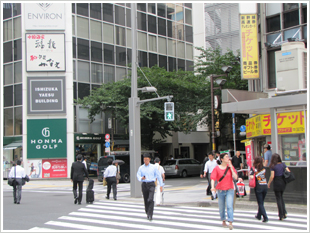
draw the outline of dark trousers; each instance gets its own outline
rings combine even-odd
[[[263,218],[267,220],[268,219],[266,211],[264,207],[264,201],[267,194],[267,189],[254,189],[255,191],[255,193],[258,205],[258,211],[257,216],[260,220],[261,216],[263,216]]]
[[[22,187],[22,183],[21,179],[17,178],[16,177],[16,181],[13,187],[13,193],[14,203],[20,202],[21,198]]]
[[[77,198],[78,196],[78,203],[81,203],[82,199],[83,187],[83,181],[74,181],[73,179],[73,190],[74,198]],[[79,186],[79,194],[77,197],[77,186]]]
[[[284,201],[283,198],[283,191],[274,191],[276,198],[278,210],[278,214],[279,218],[285,218],[283,217],[287,214]]]
[[[144,201],[146,215],[152,217],[153,215],[154,205],[154,201],[155,183],[153,182],[142,182],[142,190]]]
[[[109,198],[111,190],[111,186],[113,190],[113,196],[114,200],[116,200],[117,192],[116,186],[117,182],[116,177],[108,177],[106,178],[107,184],[107,197]]]

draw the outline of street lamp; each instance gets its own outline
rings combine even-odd
[[[214,118],[214,89],[221,89],[222,87],[222,85],[224,85],[226,81],[226,79],[216,79],[215,82],[220,86],[218,87],[214,87],[214,78],[225,77],[227,77],[227,75],[232,69],[232,67],[230,66],[223,66],[222,69],[225,73],[226,74],[216,75],[212,74],[210,75],[211,91],[211,118],[212,136],[212,151],[214,154],[216,149],[215,142],[215,137]]]

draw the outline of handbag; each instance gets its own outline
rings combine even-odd
[[[283,175],[285,183],[290,183],[290,182],[295,180],[295,177],[293,173],[286,170],[286,167],[284,167]]]
[[[255,172],[253,175],[255,176],[251,179],[249,179],[249,187],[251,188],[255,188],[256,187],[256,183]],[[253,172],[252,168],[251,169]]]
[[[121,179],[121,177],[119,173],[116,174],[116,179],[119,180]]]
[[[30,181],[29,177],[28,176],[27,174],[23,179],[22,177],[22,185],[25,185],[25,183]]]
[[[106,186],[107,184],[107,182],[104,178],[103,180],[103,186]]]
[[[16,181],[16,165],[15,168],[15,177],[13,178],[8,178],[8,185],[13,186],[15,185]]]

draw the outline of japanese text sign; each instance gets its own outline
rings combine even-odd
[[[63,178],[67,177],[67,159],[43,159],[42,162],[42,177],[45,178],[58,178],[63,177]]]
[[[65,71],[65,34],[26,34],[26,55],[27,71]]]
[[[241,57],[242,63],[241,67],[242,79],[255,79],[259,78],[259,61],[258,57],[257,24],[257,14],[249,14],[247,15],[240,15],[240,19],[241,47]]]
[[[277,124],[278,134],[296,134],[305,133],[305,120],[303,110],[298,112],[294,112],[278,113],[277,116]],[[260,115],[250,118],[246,120],[246,137],[251,138],[264,135],[271,135],[271,121],[270,114],[266,115]]]

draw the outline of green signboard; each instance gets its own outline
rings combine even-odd
[[[27,119],[27,158],[67,158],[67,128],[66,119]]]

